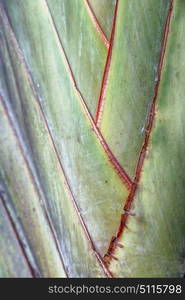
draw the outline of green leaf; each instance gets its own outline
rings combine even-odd
[[[25,73],[26,69],[18,51],[13,51],[17,48],[10,30],[7,35],[8,45],[7,49],[5,42],[1,44],[1,57],[4,57],[4,73],[6,76],[6,83],[12,83],[7,87],[4,84],[3,92],[6,93],[6,87],[8,91],[6,94],[6,101],[10,101],[13,106],[16,117],[19,122],[21,132],[27,144],[27,149],[29,157],[33,157],[33,161],[36,162],[37,170],[39,175],[39,184],[42,185],[42,189],[46,196],[43,200],[46,202],[49,215],[51,216],[55,231],[59,242],[60,250],[62,253],[62,257],[65,261],[65,267],[69,276],[73,277],[77,276],[94,276],[100,273],[103,277],[102,267],[99,267],[91,245],[81,225],[73,204],[73,196],[66,186],[66,181],[53,146],[47,127],[37,100],[37,95],[30,81],[29,73]],[[25,222],[24,214],[20,217],[28,235],[37,230]],[[8,182],[8,189],[17,188],[17,182]],[[4,19],[4,29],[8,31],[8,24],[6,24]],[[2,157],[2,163],[7,164],[6,157]],[[15,208],[20,214],[22,210],[21,206]],[[7,181],[11,173],[3,175]],[[19,188],[24,189],[25,182],[21,183]],[[63,275],[61,271],[54,276],[60,277]],[[19,167],[18,161],[14,160],[15,166]],[[43,244],[48,247],[47,238]],[[51,250],[52,255],[55,255],[56,250]],[[7,145],[3,143],[5,152]],[[3,165],[3,169],[7,169],[7,165]],[[72,245],[82,245],[77,248]],[[33,174],[36,178],[34,180],[38,180],[37,176]],[[39,243],[35,246],[39,249]],[[28,186],[32,184],[28,181]],[[51,269],[55,272],[55,267]],[[7,109],[10,113],[11,108]],[[60,263],[54,262],[54,265]],[[32,201],[28,204],[32,205]],[[13,174],[16,174],[15,169]],[[8,50],[10,54],[8,57]],[[28,212],[27,215],[32,214]],[[86,263],[84,263],[86,256]],[[42,275],[47,276],[45,273]],[[26,200],[29,201],[28,197]],[[39,214],[39,209],[37,208]]]
[[[91,19],[84,1],[74,0],[47,0],[48,6],[50,10],[58,35],[67,55],[68,60],[71,66],[77,85],[86,101],[88,107],[93,116],[95,113],[98,97],[106,56],[106,47]],[[24,24],[24,18],[27,18],[27,10],[26,13],[21,16]]]
[[[125,0],[36,0],[0,0],[0,146],[0,229],[2,237],[0,244],[0,276],[27,277],[172,277],[183,276],[183,261],[185,220],[184,189],[184,138],[185,132],[183,123],[184,111],[184,37],[185,26],[183,17],[185,6],[182,0],[166,0],[157,2],[152,0],[133,1]],[[12,254],[12,247],[16,248],[16,253]],[[21,267],[15,267],[19,259]]]
[[[29,166],[30,162],[23,147],[21,140],[18,140],[18,131],[16,127],[12,125],[11,117],[7,112],[7,108],[0,97],[0,123],[1,133],[0,138],[1,150],[0,155],[1,177],[7,187],[18,217],[23,225],[28,240],[32,248],[42,275],[45,277],[63,277],[65,275],[59,254],[57,250],[52,232],[45,216],[41,202],[41,197],[40,192],[36,183],[32,176],[31,167]],[[9,276],[13,275],[9,270]],[[10,107],[8,109],[10,114],[11,112]]]
[[[97,19],[97,20],[101,27],[107,39],[110,39],[112,27],[112,25],[116,0],[100,0],[102,1],[96,0],[88,0],[86,1],[90,3],[89,4]]]
[[[168,0],[161,1],[147,0],[140,1],[136,0],[126,1],[119,1],[114,39],[112,41],[112,53],[110,50],[110,60],[107,61],[107,67],[101,92],[99,114],[97,117],[97,123],[105,139],[120,163],[132,178],[133,177],[136,164],[139,153],[143,140],[143,134],[145,127],[146,118],[152,98],[156,77],[156,73],[160,52],[160,48],[165,19],[169,2]]]
[[[58,238],[61,244],[62,252],[70,276],[95,276],[94,272],[102,274],[101,268],[97,266],[97,257],[102,265],[98,252],[104,254],[111,236],[115,231],[123,201],[128,193],[127,189],[111,164],[104,148],[101,136],[94,126],[90,115],[85,115],[82,100],[74,87],[66,68],[66,60],[57,36],[53,30],[53,24],[48,10],[44,1],[31,2],[27,1],[20,7],[15,8],[16,2],[14,1],[14,10],[10,4],[9,16],[23,51],[24,58],[5,16],[2,18],[8,49],[2,44],[1,56],[4,57],[4,65],[7,83],[12,82],[8,87],[10,96],[7,95],[7,101],[10,101],[24,139],[35,164],[43,191],[44,191],[48,209]],[[20,27],[18,13],[27,18],[26,26]],[[97,253],[87,238],[96,243]],[[31,13],[27,16],[28,5]],[[86,230],[90,232],[90,236],[86,235]],[[85,235],[83,221],[86,225]],[[69,247],[71,255],[67,254]],[[83,264],[86,258],[88,263]],[[86,246],[77,247],[78,244]],[[36,10],[40,14],[35,14]]]
[[[163,63],[161,65],[162,69],[158,85],[156,91],[156,105],[152,131],[150,137],[148,148],[140,176],[139,184],[134,196],[131,210],[136,216],[128,216],[127,225],[119,239],[120,243],[124,245],[124,248],[116,249],[114,254],[118,259],[118,261],[112,261],[111,270],[117,277],[183,277],[184,272],[185,220],[185,208],[184,201],[185,187],[184,183],[185,179],[184,143],[185,137],[184,117],[185,113],[185,74],[183,66],[183,62],[185,57],[185,42],[184,38],[185,30],[185,21],[184,17],[185,9],[185,3],[181,0],[172,1],[172,14],[168,21],[171,25],[166,30],[167,45]]]
[[[0,254],[1,252],[0,259],[0,277],[32,277],[31,271],[28,264],[21,246],[18,239],[17,238],[17,233],[16,233],[13,225],[10,218],[4,205],[4,200],[2,196],[2,195],[0,195],[0,230],[1,234],[0,245]],[[1,188],[1,194],[2,194],[2,186]]]

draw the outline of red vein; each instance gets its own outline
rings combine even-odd
[[[24,67],[25,75],[29,83],[34,95],[37,104],[44,122],[45,128],[48,134],[52,146],[58,162],[60,166],[61,173],[63,180],[64,183],[68,191],[69,199],[71,200],[76,212],[78,217],[84,233],[89,243],[92,250],[104,272],[107,277],[111,278],[112,276],[111,272],[108,270],[102,258],[96,249],[89,232],[83,219],[80,212],[79,208],[75,199],[71,188],[61,162],[60,157],[53,138],[50,128],[45,115],[34,85],[33,81],[32,76],[29,71],[28,67],[25,61],[24,57],[21,52],[21,50],[16,39],[16,37],[10,24],[7,17],[4,11],[4,14],[2,14],[2,17],[5,18],[5,24],[8,26],[11,37],[14,43],[15,49],[17,50],[17,54],[23,67]],[[46,0],[45,0],[48,11],[49,9]],[[49,214],[48,212],[47,215],[50,219]],[[60,253],[62,256],[61,252],[60,250]],[[51,225],[52,223],[50,220]],[[14,131],[14,126],[13,129]],[[56,239],[56,234],[55,237]]]
[[[78,87],[71,67],[66,54],[59,34],[52,16],[49,10],[49,8],[47,4],[47,1],[45,0],[50,17],[51,24],[55,35],[56,35],[58,46],[61,52],[66,69],[70,79],[73,87],[78,97],[76,98],[78,99],[82,109],[83,109],[84,114],[89,122],[95,135],[96,135],[97,139],[102,146],[109,159],[109,161],[122,181],[128,189],[130,189],[132,184],[132,181],[129,176],[123,168],[119,163],[107,144],[102,135],[100,131],[97,127],[90,112],[89,111],[80,91]]]
[[[88,0],[84,0],[84,3],[86,7],[93,24],[95,27],[99,35],[106,47],[108,50],[109,44],[109,42],[99,22]]]
[[[150,110],[148,115],[147,124],[145,131],[144,141],[142,145],[137,164],[135,174],[134,181],[132,187],[125,204],[124,209],[124,214],[121,215],[121,221],[117,232],[116,239],[116,243],[112,244],[112,239],[109,247],[108,252],[105,256],[109,256],[109,263],[112,258],[115,258],[111,256],[115,251],[117,247],[117,243],[121,237],[124,231],[127,226],[127,220],[129,215],[134,216],[134,215],[131,211],[132,206],[141,175],[149,143],[150,137],[155,119],[156,102],[157,102],[159,88],[161,80],[161,76],[164,63],[164,58],[166,51],[167,44],[172,16],[174,0],[171,0],[170,3],[166,19],[166,23],[165,23],[163,36],[161,50],[160,55],[157,72],[157,80],[154,89],[154,95],[151,104]]]
[[[115,8],[113,21],[111,35],[110,42],[107,55],[102,81],[101,85],[99,98],[96,112],[95,123],[97,127],[99,127],[101,120],[103,112],[105,101],[105,93],[106,91],[108,78],[110,67],[112,57],[113,43],[114,45],[115,30],[117,17],[118,5],[118,0],[116,2]]]
[[[17,227],[8,208],[6,204],[5,194],[4,190],[1,189],[0,192],[0,199],[3,207],[6,213],[6,215],[11,226],[13,232],[19,245],[21,251],[26,262],[28,266],[28,268],[32,277],[35,278],[41,277],[40,271],[38,269],[36,265],[33,265],[33,263],[26,251],[25,248],[25,246],[21,239],[18,232]],[[26,247],[29,247],[27,243]]]

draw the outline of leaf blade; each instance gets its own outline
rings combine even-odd
[[[68,60],[74,74],[78,86],[83,96],[86,99],[86,103],[92,115],[94,116],[96,108],[101,77],[102,75],[102,71],[105,61],[107,49],[98,32],[93,24],[85,5],[84,1],[72,0],[63,1],[59,0],[47,0],[48,6],[66,53],[67,53]]]
[[[12,11],[8,10],[9,15],[11,14],[11,21],[15,27],[16,34],[24,50],[24,56],[34,77],[34,81],[40,85],[39,92],[42,96],[43,101],[42,104],[46,117],[50,125],[53,136],[68,180],[70,185],[73,189],[73,193],[86,223],[94,241],[103,240],[97,248],[102,254],[107,247],[107,243],[111,234],[115,229],[117,225],[116,216],[118,216],[124,200],[128,192],[109,163],[96,138],[96,136],[92,130],[91,125],[87,122],[77,98],[62,62],[61,61],[61,53],[54,41],[54,48],[50,48],[53,42],[48,40],[49,35],[53,40],[53,35],[48,33],[42,35],[47,37],[47,41],[45,41],[45,46],[41,53],[44,57],[39,57],[39,45],[34,45],[34,41],[39,40],[31,35],[40,33],[39,30],[32,31],[31,27],[24,38],[25,30],[29,30],[25,27],[17,31],[16,26],[19,26],[13,16],[14,12],[19,13],[18,8]],[[30,12],[34,10],[32,6],[38,6],[36,10],[40,12],[39,16],[40,22],[48,23],[46,9],[42,1],[33,4],[28,1],[25,6],[24,2],[20,9],[27,9],[27,4],[31,5]],[[93,216],[101,223],[101,228],[94,227]],[[55,71],[48,82],[48,75],[51,67],[50,63]],[[33,61],[29,51],[34,49],[36,60]],[[59,77],[59,85],[53,76],[56,73]],[[73,110],[74,120],[70,122],[66,120],[71,120],[71,109]],[[23,42],[26,39],[29,50],[24,47]],[[32,25],[36,16],[34,12],[31,19]],[[39,66],[45,70],[43,73],[37,70]],[[76,143],[77,137],[82,138],[80,143]],[[90,203],[94,203],[92,210],[89,210]],[[59,76],[58,71],[60,65],[60,75],[62,71],[63,77]],[[28,24],[30,18],[26,16]],[[51,54],[53,51],[55,62]],[[63,121],[64,127],[61,123],[61,117]],[[30,41],[26,38],[30,35]],[[34,24],[38,24],[38,19]],[[29,48],[31,39],[31,49]],[[65,89],[61,90],[62,85]],[[20,38],[23,33],[23,39]],[[34,65],[36,61],[38,66]],[[63,157],[67,158],[66,162]],[[39,28],[43,28],[41,24]],[[42,5],[40,10],[39,5]],[[41,62],[44,61],[44,66]]]
[[[25,257],[20,244],[19,243],[17,237],[17,235],[8,216],[6,209],[3,203],[3,199],[1,195],[0,196],[0,225],[1,229],[0,250],[0,277],[8,278],[11,277],[25,277],[29,278],[32,277],[32,273],[30,268]]]
[[[119,1],[118,6],[118,12],[114,42],[112,53],[112,57],[109,70],[105,84],[105,88],[101,97],[103,100],[103,106],[100,110],[99,120],[98,121],[99,127],[105,139],[114,153],[117,159],[124,168],[131,178],[133,178],[137,159],[143,140],[143,133],[145,125],[147,112],[149,108],[151,101],[155,84],[155,78],[156,68],[160,53],[160,48],[162,37],[162,33],[169,1],[163,1],[159,3],[152,1],[147,1],[143,0],[142,2],[138,1]]]
[[[151,134],[150,141],[141,176],[132,207],[135,217],[129,215],[127,224],[128,228],[124,231],[119,241],[125,245],[124,251],[116,249],[115,254],[118,258],[120,262],[112,262],[111,269],[118,273],[120,277],[124,276],[149,277],[184,277],[184,260],[183,256],[184,248],[184,232],[185,226],[184,217],[185,213],[184,202],[184,142],[183,144],[185,134],[183,118],[184,112],[184,99],[182,95],[184,92],[184,71],[180,64],[184,58],[184,43],[179,43],[184,35],[185,28],[185,24],[183,16],[185,9],[184,1],[171,1],[172,5],[169,12],[171,15],[171,25],[168,34],[168,39],[166,51],[164,59],[156,106],[154,125]],[[174,118],[174,112],[178,114],[178,118]],[[177,90],[169,88],[176,86]],[[125,261],[125,269],[123,266]]]

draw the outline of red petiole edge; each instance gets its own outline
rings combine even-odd
[[[114,41],[115,33],[116,21],[117,17],[118,5],[118,0],[116,2],[115,8],[113,21],[111,35],[110,42],[107,55],[102,81],[101,85],[99,98],[96,112],[95,121],[96,126],[99,127],[101,120],[104,106],[105,102],[105,93],[107,85],[108,76],[111,62],[113,45]]]
[[[56,34],[61,52],[62,55],[64,59],[65,66],[71,81],[73,85],[73,87],[78,97],[77,97],[86,117],[90,124],[92,129],[96,136],[99,142],[102,146],[104,150],[108,157],[109,161],[122,181],[124,183],[128,190],[130,190],[132,183],[133,183],[129,176],[123,168],[119,163],[104,139],[100,131],[96,125],[92,116],[88,109],[88,108],[77,85],[74,75],[67,56],[63,47],[61,39],[52,16],[50,12],[52,26],[53,24],[53,29]],[[49,7],[47,5],[49,11]],[[45,1],[46,3],[47,4],[47,1]]]
[[[88,0],[83,0],[88,12],[93,24],[94,24],[95,27],[99,35],[106,47],[107,48],[109,48],[109,41],[106,36],[96,16]]]
[[[116,236],[112,237],[108,250],[104,257],[106,263],[109,264],[112,259],[118,260],[114,255],[115,251],[117,247],[124,246],[118,243],[124,231],[127,226],[127,222],[129,215],[134,216],[134,215],[131,211],[132,206],[141,175],[142,170],[144,163],[149,142],[155,118],[155,111],[158,94],[160,84],[161,80],[161,75],[163,66],[167,43],[170,27],[172,17],[173,7],[174,0],[171,0],[167,15],[162,42],[162,44],[159,61],[157,72],[157,80],[154,89],[154,95],[152,100],[145,131],[144,141],[142,145],[137,164],[135,174],[134,180],[129,194],[123,209],[124,213],[121,215],[121,219]]]

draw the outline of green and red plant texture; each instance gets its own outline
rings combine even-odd
[[[0,277],[182,277],[184,273],[185,227],[185,20],[185,0],[0,0],[0,235]]]

